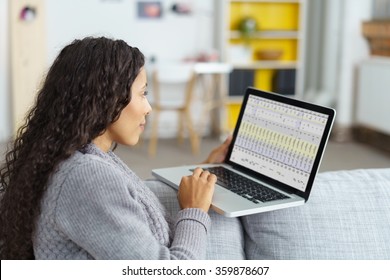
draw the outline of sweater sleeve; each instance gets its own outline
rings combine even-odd
[[[76,167],[68,174],[60,193],[56,204],[55,215],[56,224],[59,230],[82,249],[86,251],[95,259],[201,259],[205,257],[207,238],[207,231],[210,226],[210,219],[208,214],[199,209],[183,209],[178,214],[173,241],[169,248],[162,245],[153,235],[143,214],[142,206],[131,194],[128,187],[131,182],[120,172],[114,168],[111,168],[102,162],[88,162]]]

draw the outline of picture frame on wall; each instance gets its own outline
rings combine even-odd
[[[149,19],[157,19],[162,18],[162,2],[160,1],[138,1],[137,4],[137,10],[138,18]]]

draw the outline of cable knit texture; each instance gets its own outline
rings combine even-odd
[[[206,255],[207,232],[210,226],[210,219],[208,214],[199,209],[186,209],[179,211],[176,217],[171,217],[155,195],[113,152],[104,153],[91,143],[84,149],[76,153],[70,158],[62,163],[55,174],[50,179],[47,190],[42,200],[41,213],[37,221],[37,226],[33,239],[35,258],[40,259],[203,259]]]

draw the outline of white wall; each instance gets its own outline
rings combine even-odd
[[[390,124],[389,119],[390,115],[389,111],[390,97],[389,91],[390,85],[390,58],[386,57],[375,57],[361,63],[359,70],[358,88],[357,101],[356,120],[358,124],[381,132],[390,135]]]
[[[8,28],[9,30],[8,17],[8,0],[0,0],[0,142],[6,141],[10,138],[11,132],[11,120],[9,108],[10,108],[10,99],[9,66],[9,50],[8,41],[9,35]]]
[[[179,59],[202,50],[212,49],[213,1],[207,0],[194,0],[180,1],[191,3],[194,13],[188,16],[174,14],[170,9],[173,3],[179,1],[167,0],[163,1],[163,17],[159,19],[137,19],[137,1],[113,0],[57,0],[55,1],[46,1],[47,19],[48,56],[50,62],[54,59],[60,49],[74,39],[90,35],[95,36],[106,36],[123,39],[133,46],[139,47],[146,56],[153,55],[161,59]]]
[[[339,78],[337,92],[337,107],[338,113],[337,122],[340,127],[351,127],[354,123],[353,115],[354,111],[354,101],[357,89],[357,70],[360,63],[369,57],[369,46],[366,39],[362,35],[361,26],[362,22],[370,19],[372,10],[372,0],[359,0],[359,5],[356,5],[357,1],[353,0],[339,1],[344,4],[343,9],[343,15],[341,23],[342,37],[340,47]]]
[[[354,107],[354,101],[356,90],[356,73],[359,63],[363,60],[369,57],[369,49],[367,41],[362,35],[361,27],[362,22],[371,18],[372,8],[372,0],[361,0],[357,1],[353,0],[329,0],[325,1],[319,0],[313,0],[309,3],[312,5],[311,12],[316,13],[311,15],[311,19],[312,23],[309,27],[308,42],[307,50],[306,89],[305,98],[310,101],[328,106],[335,107],[337,111],[336,122],[337,126],[341,128],[350,128],[354,123],[353,115]],[[317,21],[322,21],[319,25]]]

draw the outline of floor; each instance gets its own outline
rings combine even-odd
[[[118,146],[115,152],[122,158],[125,163],[143,179],[152,178],[151,169],[155,168],[179,165],[199,163],[206,159],[207,155],[213,148],[218,146],[220,142],[217,138],[203,138],[201,144],[201,149],[199,154],[195,156],[191,154],[190,146],[188,141],[184,141],[183,145],[178,145],[175,139],[161,139],[158,143],[157,155],[153,157],[148,156],[147,149],[148,142],[145,140],[136,146],[131,148],[122,146]],[[330,141],[326,149],[325,154],[320,167],[320,172],[364,168],[390,168],[390,155],[389,153],[364,144],[353,142],[341,143]],[[6,146],[4,143],[0,143],[0,159],[3,159]]]

